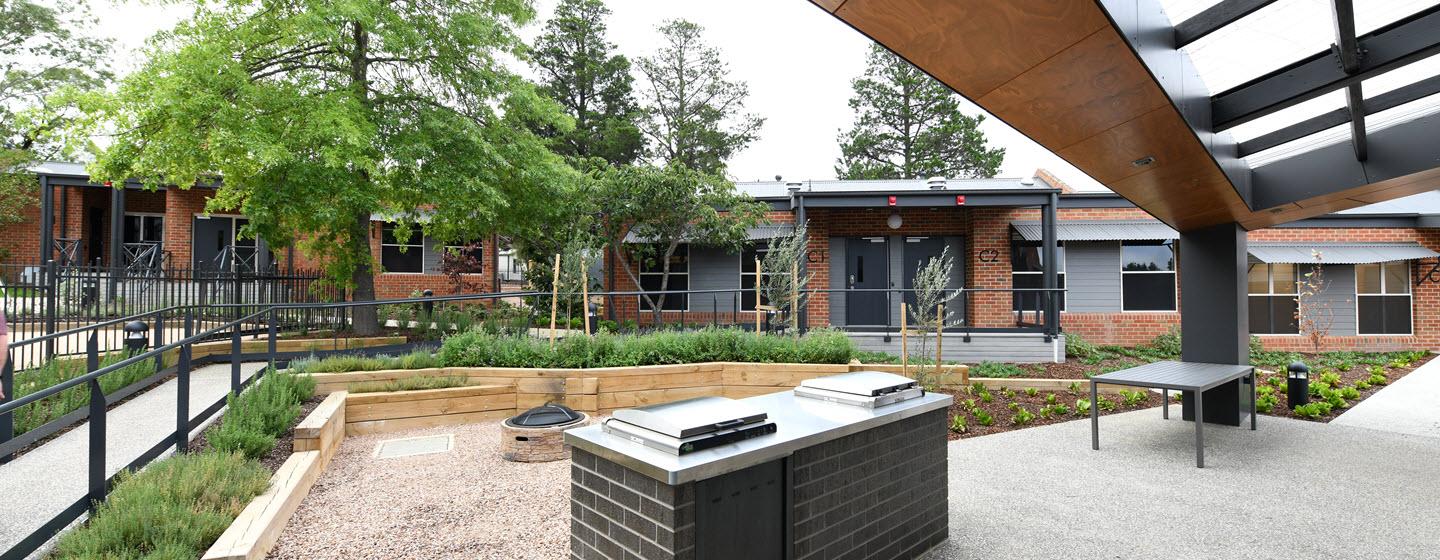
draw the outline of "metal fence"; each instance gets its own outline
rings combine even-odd
[[[195,310],[197,323],[203,327],[234,319],[244,312],[242,305],[266,306],[274,304],[335,301],[343,299],[342,291],[322,286],[319,272],[307,271],[281,272],[253,272],[175,267],[138,267],[60,266],[53,261],[44,265],[0,264],[0,279],[3,283],[0,304],[8,321],[11,341],[18,342],[98,323],[173,307],[189,307]],[[14,358],[24,367],[37,366],[49,359],[84,354],[86,341],[84,337],[48,337],[43,345],[33,346]],[[119,349],[121,325],[117,324],[107,332],[100,333],[101,350]]]

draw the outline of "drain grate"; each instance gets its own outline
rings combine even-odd
[[[374,453],[375,458],[393,458],[449,452],[453,447],[454,434],[443,434],[445,435],[427,436],[382,441],[378,444]]]

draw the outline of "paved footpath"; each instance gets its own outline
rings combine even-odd
[[[82,423],[64,434],[0,467],[0,551],[7,550],[88,492],[88,466],[89,432],[88,423]],[[109,410],[106,417],[106,452],[107,474],[114,474],[173,432],[175,427],[176,381],[172,379]],[[229,392],[230,364],[205,365],[191,373],[190,412],[195,416]],[[259,362],[242,364],[242,378],[248,378],[265,366]]]
[[[1396,433],[1436,438],[1440,438],[1440,358],[1436,358],[1421,367],[1377,392],[1331,421],[1331,424],[1360,427]]]

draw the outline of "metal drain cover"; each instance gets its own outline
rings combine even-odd
[[[377,446],[373,455],[377,458],[395,458],[419,455],[449,452],[453,447],[454,434],[444,434],[442,435],[416,437],[382,441]]]

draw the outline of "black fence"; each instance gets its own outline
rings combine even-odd
[[[321,284],[318,271],[255,272],[197,269],[167,266],[162,268],[142,267],[60,266],[54,261],[45,265],[0,264],[0,279],[3,283],[0,305],[8,321],[11,342],[27,340],[115,319],[149,313],[162,309],[185,307],[195,310],[197,324],[202,326],[233,320],[245,312],[245,305],[259,307],[277,304],[343,301],[342,291]],[[31,347],[14,357],[24,367],[38,366],[55,357],[77,356],[86,352],[86,337],[47,337],[45,344]],[[101,350],[119,349],[121,324],[99,334]]]

